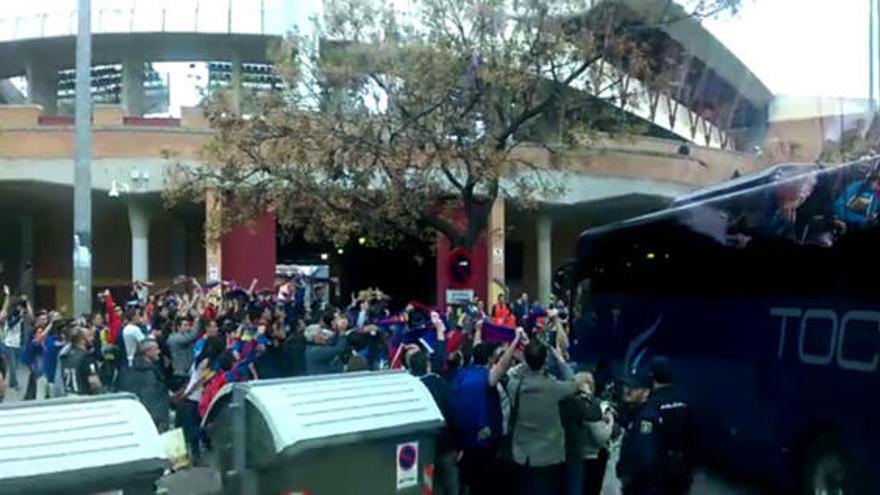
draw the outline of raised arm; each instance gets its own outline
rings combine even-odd
[[[115,344],[115,339],[122,325],[121,318],[115,313],[115,303],[109,289],[104,291],[104,297],[107,321],[107,325],[109,330],[110,339],[109,341],[111,344]]]
[[[28,299],[27,295],[22,295],[21,298],[24,303],[25,308],[25,312],[28,317],[30,322],[33,322],[35,318],[33,306],[32,302]]]
[[[562,351],[557,347],[553,348],[551,353],[553,356],[558,369],[561,380],[566,381],[570,381],[574,380],[574,374],[571,368],[567,363],[565,359]]]
[[[10,304],[10,290],[8,286],[4,284],[3,289],[4,301],[2,307],[0,310],[0,320],[5,320],[8,315],[9,308]]]
[[[437,372],[441,372],[445,366],[447,354],[446,339],[446,326],[437,312],[431,312],[431,320],[435,327],[437,344],[434,353],[430,355],[432,369]]]
[[[489,385],[493,387],[499,383],[501,379],[510,367],[513,360],[516,349],[524,335],[524,331],[520,326],[516,330],[516,335],[514,339],[506,349],[504,353],[490,370],[489,377]]]

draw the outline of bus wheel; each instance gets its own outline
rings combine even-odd
[[[812,495],[846,495],[847,466],[843,455],[837,444],[836,439],[832,436],[823,436],[814,442],[807,456],[802,479],[802,493]]]

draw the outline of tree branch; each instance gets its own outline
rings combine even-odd
[[[461,192],[464,192],[465,186],[456,178],[452,172],[448,167],[445,161],[440,164],[441,170],[448,180],[452,183],[455,188]]]
[[[449,240],[452,245],[457,247],[465,244],[463,237],[455,226],[451,223],[446,221],[437,214],[425,212],[420,216],[420,222],[426,226],[443,234]]]
[[[530,109],[524,111],[508,125],[508,126],[496,139],[496,150],[501,150],[506,147],[507,139],[512,135],[523,125],[531,119],[539,115],[548,109],[550,105],[558,99],[559,95],[559,85],[551,91],[551,95]],[[586,71],[590,66],[601,58],[597,55],[585,61],[564,80],[560,84],[561,87],[567,87],[576,79]]]

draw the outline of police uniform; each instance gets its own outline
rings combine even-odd
[[[669,384],[653,391],[649,400],[635,413],[627,424],[621,446],[618,474],[622,482],[624,495],[656,494],[671,495],[688,493],[692,477],[692,461],[689,454],[691,442],[690,406],[687,398]]]
[[[617,475],[621,482],[624,495],[639,495],[660,493],[656,488],[656,474],[652,471],[656,468],[657,446],[655,431],[658,421],[654,408],[649,407],[646,402],[632,412],[624,423],[624,435],[621,443],[620,452],[617,468]]]
[[[656,387],[648,404],[654,410],[658,421],[656,435],[658,445],[660,482],[664,492],[671,495],[688,493],[692,481],[693,467],[692,449],[693,427],[690,402],[686,395],[672,385]]]

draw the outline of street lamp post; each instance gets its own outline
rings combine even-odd
[[[76,52],[75,109],[74,219],[73,274],[73,303],[75,316],[91,312],[92,304],[91,203],[91,116],[92,112],[91,89],[91,17],[90,0],[79,0]]]

